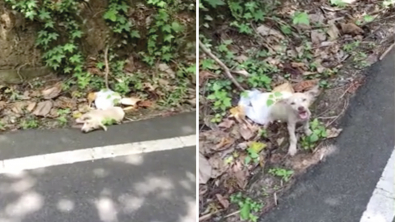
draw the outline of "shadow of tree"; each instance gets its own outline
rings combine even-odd
[[[119,157],[107,159],[63,165],[0,175],[0,222],[116,222],[176,222],[195,221],[196,214],[195,210],[196,186],[196,166],[195,147],[189,147],[180,149]]]

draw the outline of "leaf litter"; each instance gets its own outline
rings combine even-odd
[[[363,81],[360,64],[372,64],[386,49],[388,38],[395,33],[393,26],[395,22],[389,15],[394,12],[394,8],[383,10],[377,6],[380,1],[357,1],[346,7],[337,7],[323,1],[307,5],[290,5],[288,1],[275,11],[280,18],[290,18],[295,14],[294,21],[282,21],[276,25],[265,23],[257,24],[256,32],[266,39],[247,37],[233,33],[228,35],[222,28],[222,35],[233,41],[236,62],[242,64],[249,60],[251,56],[245,52],[262,44],[268,52],[268,57],[261,59],[278,68],[279,72],[272,74],[271,91],[304,92],[319,84],[326,89],[312,107],[313,114],[324,122],[332,124],[325,131],[326,139],[337,138],[343,129],[335,127],[337,118],[343,113],[350,95],[354,93]],[[288,188],[293,182],[292,178],[287,182],[267,173],[267,169],[275,167],[292,169],[295,176],[304,172],[310,167],[324,161],[326,156],[335,153],[337,148],[330,144],[330,141],[321,141],[310,151],[299,150],[297,155],[292,158],[286,156],[288,137],[286,126],[280,123],[274,123],[265,130],[245,117],[244,111],[237,105],[227,110],[221,121],[215,125],[210,119],[203,121],[199,139],[199,157],[205,165],[205,175],[199,175],[199,182],[204,191],[200,193],[200,216],[206,220],[216,220],[220,218],[226,221],[239,221],[239,217],[228,217],[238,211],[229,202],[230,196],[238,190],[264,200],[265,205],[261,212],[266,212],[277,204],[277,194]],[[220,77],[208,70],[200,70],[200,94],[204,95],[207,82]],[[200,105],[200,109],[206,109],[204,118],[215,116],[210,109],[211,104],[206,102]],[[285,35],[279,27],[284,24],[290,24],[294,32],[291,36]],[[302,21],[304,14],[294,12],[306,12],[310,20],[306,22]],[[240,95],[235,92],[231,101],[236,101]],[[281,41],[288,41],[288,47],[282,47]],[[240,78],[249,78],[251,74],[246,76],[240,74]],[[374,15],[372,19],[366,19],[366,15]],[[259,88],[264,92],[269,89]],[[247,73],[251,70],[242,69]],[[382,45],[377,47],[378,42]]]

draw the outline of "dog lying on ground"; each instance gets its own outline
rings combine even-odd
[[[81,131],[86,133],[97,129],[101,128],[105,131],[107,131],[107,127],[105,126],[106,122],[116,123],[120,123],[124,118],[125,114],[124,110],[120,107],[112,107],[102,110],[92,110],[87,113],[84,114],[80,117],[76,119],[76,123],[79,124],[83,124],[82,128],[81,126]]]
[[[302,123],[304,132],[307,135],[311,135],[312,131],[310,129],[309,120],[310,122],[311,112],[309,108],[319,94],[319,87],[315,85],[315,87],[306,92],[300,93],[283,93],[283,98],[275,102],[272,106],[269,113],[269,121],[271,122],[277,120],[287,122],[287,129],[288,129],[290,145],[289,144],[288,154],[293,157],[297,151],[297,139],[295,131],[296,131],[296,126],[298,123]]]

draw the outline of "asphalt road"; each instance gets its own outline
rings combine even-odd
[[[196,212],[196,146],[190,146],[181,148],[122,156],[91,161],[78,162],[71,164],[52,166],[8,174],[0,174],[0,222],[154,222],[195,222]],[[180,137],[195,134],[195,113],[190,113],[170,117],[148,120],[122,125],[109,127],[108,132],[98,132],[83,134],[74,129],[65,129],[49,131],[24,131],[2,135],[0,156],[2,160],[6,159],[66,151],[72,151],[95,147],[106,148],[101,146],[134,142],[146,143],[144,141]]]
[[[395,93],[394,89],[395,51],[393,50],[383,61],[376,64],[368,71],[366,83],[352,100],[344,118],[342,125],[343,131],[335,143],[339,151],[322,163],[300,178],[296,185],[283,197],[279,199],[279,204],[277,208],[260,218],[259,222],[359,222],[386,164],[394,148],[395,123],[394,118],[395,113],[394,102]],[[395,196],[392,206],[395,212]]]

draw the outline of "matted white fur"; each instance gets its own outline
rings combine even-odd
[[[315,99],[319,92],[318,86],[316,86],[311,89],[303,93],[279,92],[262,93],[257,90],[247,91],[247,96],[241,96],[240,100],[238,105],[243,109],[247,117],[255,122],[264,125],[265,128],[272,122],[278,120],[285,122],[287,122],[287,126],[290,140],[290,146],[289,144],[288,154],[292,156],[296,154],[297,150],[297,140],[295,132],[297,123],[302,123],[305,135],[309,135],[312,133],[310,129],[309,122],[311,114],[309,107]]]

